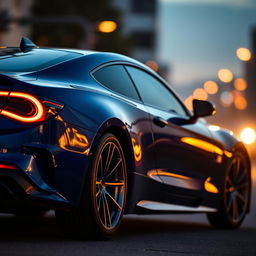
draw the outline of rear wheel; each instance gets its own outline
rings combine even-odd
[[[224,187],[222,196],[221,201],[221,207],[217,213],[211,213],[207,214],[209,222],[215,227],[220,228],[238,228],[243,221],[246,215],[250,198],[250,189],[251,181],[249,165],[244,155],[240,152],[235,152],[231,165],[231,166],[227,171],[224,182]]]
[[[90,175],[89,175],[79,209],[73,210],[70,212],[62,212],[56,211],[56,215],[57,219],[66,233],[91,238],[107,238],[116,233],[120,225],[124,210],[126,201],[127,181],[126,164],[123,150],[117,138],[111,134],[106,134],[101,140],[92,162]]]

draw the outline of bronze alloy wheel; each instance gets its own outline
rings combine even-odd
[[[245,217],[249,201],[250,185],[250,180],[248,167],[246,166],[245,162],[242,157],[238,155],[233,158],[231,167],[228,172],[226,178],[225,182],[224,201],[225,208],[228,216],[231,222],[235,225],[237,224]]]
[[[126,166],[123,152],[121,147],[119,143],[115,137],[107,137],[104,143],[100,149],[96,162],[95,169],[94,198],[96,205],[97,210],[96,213],[99,220],[103,227],[108,230],[112,230],[116,228],[120,221],[124,208],[126,192]]]
[[[207,216],[209,221],[214,227],[219,228],[238,228],[241,224],[245,217],[247,213],[250,200],[251,186],[250,166],[247,160],[241,152],[238,151],[234,153],[233,158],[231,164],[226,173],[224,181],[224,185],[223,192],[221,197],[221,201],[220,208],[216,213],[208,213]]]

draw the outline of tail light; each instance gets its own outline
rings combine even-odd
[[[9,164],[0,164],[0,169],[5,169],[14,170],[18,169],[14,166]]]
[[[27,123],[35,123],[44,121],[51,116],[55,115],[60,110],[63,108],[63,105],[61,104],[46,100],[43,101],[32,95],[27,93],[19,92],[12,92],[0,91],[0,97],[8,97],[7,101],[4,106],[0,110],[0,116],[4,116],[8,118],[13,119],[20,122]]]

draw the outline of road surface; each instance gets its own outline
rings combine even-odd
[[[49,256],[53,255],[64,256],[69,255],[74,256],[87,255],[91,256],[104,255],[118,256],[127,255],[131,256],[134,255],[181,255],[196,256],[205,255],[256,256],[256,171],[254,167],[253,176],[253,186],[252,209],[241,228],[237,230],[215,230],[208,224],[205,215],[163,215],[139,216],[133,215],[125,217],[120,232],[116,237],[109,241],[85,241],[69,240],[62,237],[59,232],[54,217],[51,213],[43,219],[27,223],[23,221],[18,220],[12,216],[4,215],[0,215],[0,256],[18,256],[22,255],[31,256]]]

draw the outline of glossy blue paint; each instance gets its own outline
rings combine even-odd
[[[212,182],[221,190],[225,171],[231,160],[224,154],[219,162],[215,153],[191,146],[183,143],[180,138],[187,137],[199,139],[214,145],[222,150],[232,151],[240,142],[230,134],[221,130],[217,132],[210,132],[206,123],[200,120],[193,123],[189,121],[191,116],[181,117],[174,113],[166,112],[111,91],[99,84],[92,76],[92,71],[104,65],[119,63],[123,65],[132,65],[144,70],[164,82],[159,76],[142,64],[130,58],[117,54],[79,51],[79,56],[37,71],[22,73],[14,72],[0,74],[0,90],[24,92],[29,93],[41,100],[49,100],[64,105],[63,109],[56,115],[43,122],[34,124],[23,123],[0,116],[0,162],[15,164],[18,169],[11,177],[31,200],[32,205],[34,201],[43,199],[42,206],[50,208],[59,208],[61,203],[63,208],[78,207],[90,170],[90,163],[101,136],[107,132],[112,132],[119,138],[129,160],[128,177],[128,201],[126,213],[142,212],[136,208],[137,201],[148,200],[195,207],[202,205],[218,209],[219,199],[219,194],[213,194],[205,191],[203,185],[204,180],[208,177],[212,177]],[[174,172],[196,179],[198,189],[167,184],[166,182],[159,182],[147,176],[148,170],[163,169],[168,172]],[[152,120],[157,116],[168,121],[168,125],[164,127],[157,126]],[[0,186],[2,177],[9,174],[11,170],[0,170]],[[7,99],[0,96],[0,108],[4,106]],[[46,55],[48,50],[44,48]]]

